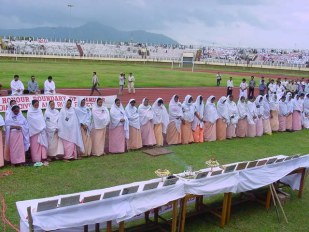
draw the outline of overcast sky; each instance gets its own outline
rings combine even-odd
[[[135,30],[139,29],[164,34],[184,44],[200,44],[226,46],[259,47],[294,48],[309,48],[309,0],[303,0],[176,0],[59,0],[0,0],[0,29],[39,27],[40,26],[78,26],[93,21],[111,26],[121,30]],[[68,8],[67,4],[73,4],[72,8]]]

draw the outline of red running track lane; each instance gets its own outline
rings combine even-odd
[[[181,101],[183,101],[186,95],[189,94],[193,96],[194,102],[198,95],[202,95],[205,100],[210,96],[213,95],[218,99],[222,96],[226,95],[226,87],[193,87],[181,88],[175,87],[177,88],[137,88],[135,94],[129,94],[125,88],[122,96],[118,96],[121,100],[124,106],[129,100],[129,99],[133,98],[138,102],[136,103],[141,103],[142,99],[146,96],[150,101],[152,103],[159,97],[163,98],[165,104],[168,104],[172,96],[175,94],[179,95]],[[67,95],[88,96],[90,93],[90,89],[57,89],[57,93],[65,94]],[[111,95],[115,95],[118,93],[118,89],[114,88],[105,88],[99,90],[106,96]],[[238,88],[234,88],[233,95],[238,99],[239,92]],[[256,88],[256,94],[258,91]],[[93,96],[98,96],[97,94]]]

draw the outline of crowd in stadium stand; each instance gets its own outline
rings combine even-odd
[[[251,64],[280,65],[285,65],[289,66],[296,65],[301,65],[309,67],[309,50],[289,49],[268,49],[262,48],[258,49],[250,48],[220,47],[210,46],[206,47],[181,45],[153,44],[126,42],[115,43],[99,41],[78,41],[72,42],[68,41],[56,42],[46,40],[48,39],[26,40],[22,40],[2,39],[2,52],[21,54],[46,55],[69,56],[92,57],[104,57],[138,59],[145,58],[155,60],[181,60],[183,53],[188,52],[192,52],[195,56],[196,61],[208,62],[223,61],[229,63],[234,62],[247,62]]]

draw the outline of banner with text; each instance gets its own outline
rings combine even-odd
[[[62,108],[64,103],[67,99],[71,99],[73,104],[72,104],[75,108],[77,105],[77,98],[82,96],[76,96],[58,94],[56,95],[32,95],[10,96],[6,96],[0,97],[0,112],[5,112],[11,100],[15,100],[17,105],[19,105],[22,111],[24,111],[28,110],[31,105],[32,100],[39,100],[41,109],[46,109],[47,106],[50,100],[55,102],[55,107],[58,108]],[[116,95],[112,95],[110,96],[83,96],[85,98],[87,107],[92,108],[92,105],[96,102],[98,98],[102,98],[103,100],[103,105],[109,108],[111,107],[111,106],[114,102],[117,96]]]

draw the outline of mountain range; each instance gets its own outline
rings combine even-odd
[[[125,31],[118,30],[114,28],[100,23],[94,22],[90,22],[78,27],[42,27],[22,29],[0,29],[0,36],[4,37],[11,36],[16,36],[42,38],[46,39],[57,40],[61,39],[88,40],[98,41],[117,42],[136,42],[145,43],[168,44],[179,44],[175,40],[162,34],[151,33],[143,30]]]

